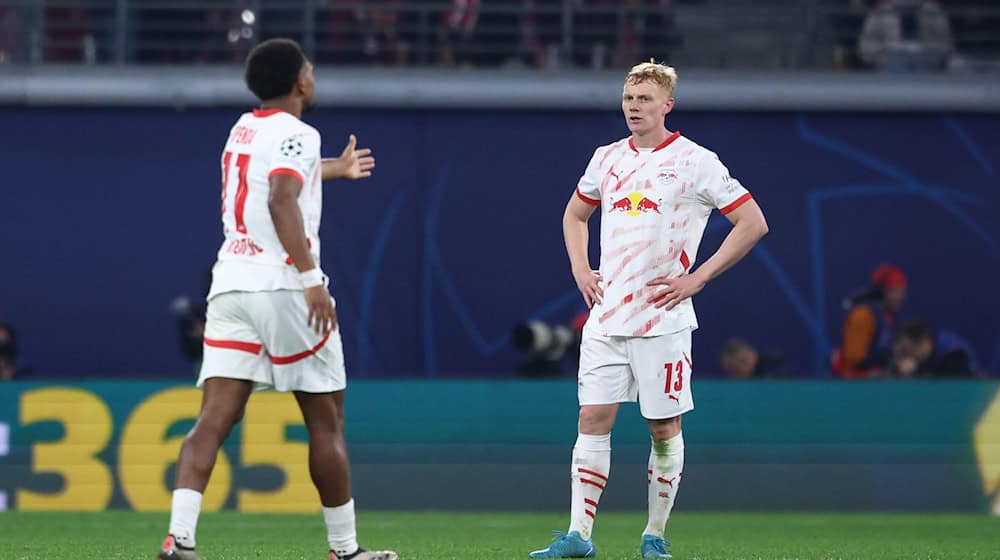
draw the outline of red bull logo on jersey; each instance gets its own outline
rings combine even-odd
[[[638,192],[634,192],[612,203],[609,212],[624,212],[630,216],[638,216],[648,212],[654,212],[660,215],[660,201],[655,202],[642,194]]]
[[[627,212],[631,214],[633,209],[632,202],[629,197],[623,197],[623,198],[613,203],[611,207],[611,211],[623,211]]]

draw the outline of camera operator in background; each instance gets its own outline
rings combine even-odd
[[[954,332],[941,329],[936,330],[921,321],[913,321],[902,325],[894,337],[892,349],[892,359],[889,370],[894,377],[906,379],[919,378],[950,379],[965,379],[981,376],[973,349],[969,343]]]
[[[529,320],[515,326],[511,335],[511,341],[514,348],[529,355],[529,359],[518,366],[517,372],[520,376],[536,378],[543,377],[554,377],[563,373],[565,363],[569,363],[571,368],[574,367],[579,358],[579,343],[583,327],[589,315],[589,310],[582,312],[573,318],[569,325],[552,324],[537,320]]]
[[[203,355],[203,344],[206,316],[206,307],[205,303],[194,304],[187,296],[178,296],[171,304],[170,309],[176,318],[180,336],[180,346],[182,354],[195,366],[194,371],[196,375],[200,372]]]

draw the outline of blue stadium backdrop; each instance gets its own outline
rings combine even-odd
[[[351,131],[377,152],[377,175],[361,183],[328,183],[323,238],[324,267],[333,277],[349,368],[354,377],[509,375],[524,357],[509,347],[510,327],[529,316],[565,322],[582,308],[562,252],[561,211],[594,147],[625,135],[620,116],[613,112],[388,111],[322,109],[307,118],[324,133],[326,155],[338,154]],[[995,289],[1000,266],[1000,115],[684,113],[682,106],[669,125],[716,151],[763,206],[772,231],[751,257],[695,298],[703,327],[695,337],[696,362],[704,375],[717,371],[715,356],[726,337],[738,335],[786,355],[786,371],[823,376],[841,321],[840,299],[864,285],[870,271],[883,260],[897,263],[909,273],[911,294],[906,313],[961,332],[972,341],[984,366],[1000,370],[1000,290]],[[0,314],[19,328],[22,354],[40,376],[134,377],[189,374],[168,305],[175,295],[203,295],[204,278],[221,238],[219,152],[228,129],[242,109],[193,110],[1,109],[0,162],[5,174],[0,196]],[[728,224],[716,215],[698,257],[702,260],[719,245]]]

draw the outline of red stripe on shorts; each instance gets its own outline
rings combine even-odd
[[[276,365],[285,365],[297,362],[316,354],[326,343],[333,330],[327,332],[321,341],[311,349],[289,356],[284,357],[272,356],[271,358],[271,362]]]
[[[206,338],[204,338],[204,344],[210,347],[243,351],[254,354],[259,354],[262,348],[262,344],[238,341],[224,340],[217,340]]]

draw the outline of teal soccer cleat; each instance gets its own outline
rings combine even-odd
[[[573,531],[567,534],[560,532],[554,532],[556,538],[550,546],[544,549],[531,552],[529,558],[592,558],[596,556],[596,550],[591,540],[586,540],[582,539],[578,531]]]
[[[641,545],[642,558],[647,559],[671,559],[672,555],[666,551],[667,547],[671,546],[671,543],[653,535],[643,535]]]

